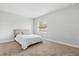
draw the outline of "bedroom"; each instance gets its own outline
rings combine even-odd
[[[0,55],[5,56],[61,56],[65,55],[67,56],[72,55],[70,56],[75,55],[79,55],[79,42],[78,44],[79,40],[78,41],[79,37],[79,19],[78,21],[79,17],[79,4],[77,3],[0,3]],[[30,46],[29,46],[30,44],[34,44]]]

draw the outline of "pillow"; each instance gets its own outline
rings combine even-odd
[[[23,32],[19,32],[15,35],[24,35],[24,33]]]

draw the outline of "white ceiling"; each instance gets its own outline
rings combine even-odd
[[[0,3],[0,10],[12,13],[19,15],[26,16],[26,17],[35,18],[48,13],[54,11],[58,9],[64,8],[68,6],[72,5],[72,3],[68,4],[70,3]]]

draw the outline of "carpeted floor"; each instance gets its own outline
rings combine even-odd
[[[79,49],[77,48],[75,48],[63,45],[57,43],[46,41],[42,41],[44,42],[33,45],[26,49],[25,50],[21,49],[20,45],[14,41],[15,42],[1,43],[0,44],[0,55],[3,56],[79,56]]]

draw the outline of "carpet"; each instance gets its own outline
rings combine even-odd
[[[46,40],[40,43],[29,46],[27,49],[23,50],[21,47],[16,41],[4,43],[0,43],[0,56],[79,56],[79,49],[77,48],[75,48],[68,46],[56,43],[47,41]]]

